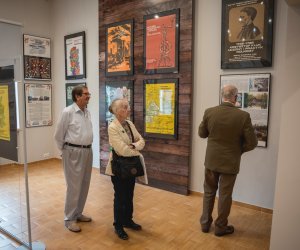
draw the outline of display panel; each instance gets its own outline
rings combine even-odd
[[[258,141],[258,146],[263,147],[267,147],[268,131],[269,106],[270,98],[270,82],[271,74],[267,73],[260,74],[221,75],[220,90],[225,85],[230,84],[236,86],[238,90],[238,96],[236,106],[249,113],[251,118],[252,122]],[[221,94],[220,96],[220,103],[221,101]]]

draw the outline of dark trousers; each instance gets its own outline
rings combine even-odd
[[[218,217],[215,221],[215,230],[220,231],[225,230],[228,223],[228,217],[230,213],[232,202],[232,194],[237,174],[226,174],[215,172],[206,168],[205,169],[204,195],[203,200],[203,211],[200,220],[202,227],[209,227],[213,220],[212,215],[212,211],[213,211],[216,193],[219,187],[218,213]]]
[[[117,228],[129,223],[132,221],[133,211],[133,199],[135,183],[135,177],[126,179],[121,179],[115,176],[112,176],[111,178],[114,188],[115,193],[114,194],[114,226]]]

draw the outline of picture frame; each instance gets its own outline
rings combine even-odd
[[[73,83],[66,83],[65,87],[66,91],[66,107],[72,104],[73,104],[72,94],[72,90],[77,86],[86,86],[86,83],[84,82],[75,82]]]
[[[33,127],[50,126],[53,124],[52,111],[52,84],[28,83],[24,83],[25,92],[24,90],[25,96],[25,117],[26,121],[25,123],[27,128]]]
[[[134,54],[133,50],[134,50],[133,42],[134,36],[133,37],[134,27],[134,19],[124,20],[126,21],[117,22],[106,25],[105,30],[106,41],[105,72],[105,76],[120,76],[133,75],[134,67],[133,62]]]
[[[175,79],[166,79],[144,80],[144,136],[149,137],[169,139],[178,139],[178,89],[179,79],[177,78]]]
[[[267,147],[268,137],[269,117],[270,97],[271,73],[255,73],[253,74],[240,74],[220,75],[220,104],[221,102],[221,88],[227,84],[230,84],[236,86],[238,90],[238,96],[236,106],[237,107],[249,113],[251,118],[252,122],[258,141],[258,147]]]
[[[179,47],[180,13],[180,9],[175,9],[144,16],[144,73],[147,74],[174,73],[179,73]]]
[[[68,80],[81,79],[85,79],[86,77],[86,51],[85,32],[83,31],[81,32],[80,32],[64,36],[65,59],[65,79]]]
[[[109,82],[105,82],[105,119],[107,123],[108,124],[109,124],[114,120],[115,116],[111,113],[109,111],[109,107],[113,100],[120,98],[126,98],[128,101],[131,111],[129,119],[132,121],[134,120],[134,112],[133,114],[134,106],[134,86],[133,81],[107,81]]]
[[[272,66],[273,29],[274,17],[274,0],[253,0],[249,1],[245,0],[222,0],[222,21],[221,56],[221,69],[259,68]]]
[[[25,34],[23,36],[23,47],[24,59],[23,63],[24,69],[24,80],[51,80],[51,42],[50,38],[47,38]]]

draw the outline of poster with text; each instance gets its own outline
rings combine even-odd
[[[263,1],[259,0],[222,0],[222,37],[221,68],[225,69],[240,68],[251,68],[268,67],[272,66],[272,57],[273,23],[273,15],[274,9],[273,4],[273,0],[267,0]]]
[[[10,123],[9,104],[9,97],[8,86],[2,85],[0,87],[0,140],[3,140],[10,141]]]
[[[179,9],[174,9],[176,10],[172,10],[144,16],[144,67],[145,67],[144,71],[146,74],[165,73],[178,73],[178,57],[179,35]]]
[[[51,80],[51,54],[50,39],[46,38],[29,35],[24,34],[23,38],[24,58],[24,78],[27,80]]]
[[[144,130],[145,136],[162,138],[177,139],[177,114],[178,92],[178,79],[160,79],[158,80],[144,80]]]
[[[52,117],[52,88],[51,84],[41,84],[25,83],[25,93],[26,115],[26,127],[51,126],[53,122]]]

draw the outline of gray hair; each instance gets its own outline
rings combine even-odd
[[[116,114],[118,109],[119,109],[121,102],[122,101],[125,99],[116,98],[118,99],[114,99],[112,102],[109,107],[109,112],[115,115]]]
[[[231,100],[237,95],[238,91],[238,89],[233,85],[225,85],[222,89],[221,93],[223,101],[224,100]]]

